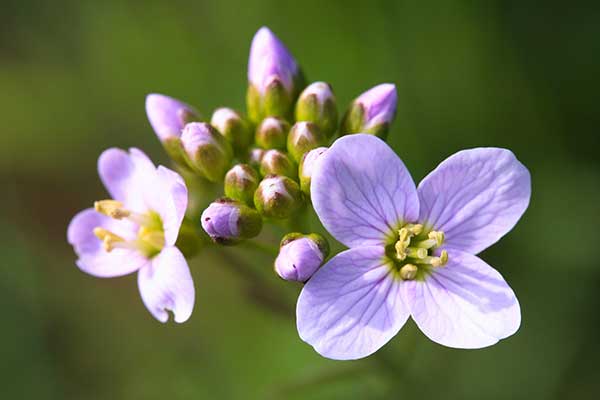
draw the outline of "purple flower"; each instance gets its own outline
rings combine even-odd
[[[162,143],[171,138],[180,138],[183,127],[189,122],[199,121],[198,112],[192,107],[176,99],[160,94],[149,94],[146,98],[146,111],[149,122]]]
[[[156,168],[143,152],[137,149],[130,149],[129,153],[113,147],[103,152],[98,161],[99,174],[112,199],[95,202],[95,207],[81,211],[73,218],[68,228],[67,238],[78,256],[76,264],[83,271],[96,277],[116,277],[138,271],[138,285],[143,302],[152,315],[162,323],[168,320],[167,310],[174,312],[174,320],[179,323],[186,321],[192,313],[195,293],[193,282],[186,260],[175,244],[187,205],[187,189],[183,180],[178,174],[162,166]]]
[[[494,243],[514,227],[528,206],[531,190],[529,172],[508,149],[480,148],[458,152],[443,162],[416,187],[403,163],[383,141],[371,135],[358,134],[343,137],[334,143],[316,165],[312,175],[311,192],[314,207],[324,226],[334,237],[350,249],[337,255],[316,272],[303,289],[297,303],[297,325],[300,336],[323,356],[335,359],[358,359],[372,354],[390,340],[411,316],[422,331],[435,342],[454,348],[479,348],[492,345],[516,332],[521,320],[519,303],[513,291],[498,272],[475,255]]]
[[[276,80],[282,83],[289,93],[294,92],[294,81],[299,73],[299,68],[294,58],[284,44],[266,27],[262,27],[256,33],[252,41],[249,58],[248,71],[248,81],[257,89],[260,94],[264,94],[271,83]]]

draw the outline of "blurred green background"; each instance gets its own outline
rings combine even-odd
[[[600,210],[599,104],[600,80],[600,7],[598,2],[473,1],[425,2],[383,1],[180,1],[2,0],[0,4],[0,180],[2,187],[0,238],[0,305],[4,314],[0,334],[0,391],[4,399],[288,399],[438,399],[596,399],[600,393],[599,341],[600,315],[600,265],[598,261]],[[244,258],[238,250],[206,251],[191,263],[197,291],[196,309],[189,323],[159,325],[144,308],[138,294],[135,275],[101,281],[77,270],[75,256],[65,240],[67,224],[74,213],[106,195],[96,175],[96,158],[107,146],[142,147],[157,163],[168,163],[144,113],[144,96],[153,91],[190,101],[207,115],[218,106],[244,107],[247,55],[252,34],[266,24],[289,46],[311,80],[330,81],[342,107],[363,90],[383,81],[396,83],[399,93],[398,115],[389,140],[418,180],[450,154],[462,148],[489,146],[510,147],[533,174],[533,195],[530,208],[515,230],[481,256],[500,271],[518,294],[524,320],[518,334],[490,348],[474,351],[447,349],[428,340],[411,322],[375,356],[356,362],[335,362],[321,358],[297,337],[292,306],[300,286],[278,281],[270,272],[271,259],[258,254]],[[256,290],[247,280],[255,274],[266,276],[281,298]]]

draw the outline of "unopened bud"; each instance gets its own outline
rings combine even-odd
[[[254,195],[254,203],[257,210],[263,215],[269,218],[284,219],[289,217],[299,210],[303,204],[302,193],[297,183],[291,179],[284,176],[276,176],[272,175],[266,177],[260,184]]]
[[[295,115],[296,121],[307,121],[316,124],[326,137],[329,138],[336,132],[338,121],[338,115],[335,97],[333,93],[330,85],[324,82],[315,82],[308,86],[301,94],[296,104]]]
[[[341,134],[364,133],[369,133],[385,138],[396,113],[397,95],[395,85],[391,84],[380,84],[365,92],[353,101],[343,119],[341,126]]]
[[[259,148],[251,148],[248,154],[248,164],[257,170],[261,169],[260,168],[260,164],[264,155],[266,152],[266,150]]]
[[[241,155],[248,147],[252,139],[252,133],[248,124],[235,110],[228,108],[218,108],[213,114],[211,120],[211,125],[217,129],[230,143],[236,155]]]
[[[190,123],[185,126],[181,139],[189,160],[191,167],[197,172],[212,182],[216,182],[222,179],[230,164],[233,157],[231,146],[227,140],[209,124],[205,123]]]
[[[268,28],[262,27],[255,35],[252,41],[249,58],[248,69],[248,76],[249,84],[247,96],[248,115],[251,121],[256,124],[265,117],[272,116],[289,117],[291,113],[293,104],[304,83],[302,73],[295,60],[287,48]]]
[[[285,152],[273,149],[265,152],[261,160],[260,167],[260,172],[262,176],[273,175],[279,175],[294,178],[297,176],[297,168],[295,164]]]
[[[313,122],[297,122],[291,129],[287,141],[287,150],[296,162],[300,161],[303,155],[307,152],[320,146],[326,145],[326,140],[320,129]]]
[[[292,233],[285,236],[282,241],[280,247],[280,251],[275,261],[275,270],[278,275],[285,280],[305,282],[313,275],[322,264],[329,252],[329,246],[325,238],[317,234],[304,235],[299,233]]]
[[[258,174],[249,164],[237,164],[227,172],[225,176],[224,189],[226,196],[232,199],[237,200],[249,206],[253,206],[253,198],[260,179]]]
[[[284,150],[286,146],[286,141],[288,133],[290,129],[290,124],[286,121],[280,118],[272,117],[266,117],[256,129],[255,138],[256,144],[265,149],[277,149]]]
[[[299,177],[301,190],[308,196],[310,196],[310,189],[311,179],[314,167],[317,161],[320,157],[327,149],[327,147],[319,147],[304,154],[299,166]]]
[[[149,94],[146,98],[145,106],[148,119],[153,129],[163,145],[167,153],[175,162],[181,166],[188,167],[180,138],[184,127],[188,122],[200,121],[201,118],[198,112],[191,106],[179,100],[160,94]]]
[[[201,224],[206,233],[216,242],[222,244],[233,244],[243,239],[247,239],[257,236],[260,232],[262,228],[262,218],[257,211],[241,203],[231,199],[226,198],[222,198],[210,204],[208,208],[203,211],[201,218]]]

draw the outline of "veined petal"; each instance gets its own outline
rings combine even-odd
[[[68,242],[72,245],[79,258],[76,263],[81,270],[96,277],[114,277],[129,274],[143,267],[149,260],[137,251],[133,250],[117,248],[108,253],[103,249],[101,240],[94,235],[93,230],[97,227],[102,227],[118,235],[127,240],[131,240],[136,237],[135,225],[127,221],[118,221],[105,216],[92,209],[86,209],[77,214],[70,222],[67,233]]]
[[[365,357],[375,352],[389,341],[407,321],[409,314],[408,308],[402,301],[400,290],[403,282],[395,278],[389,267],[385,263],[383,246],[355,247],[337,255],[315,273],[302,290],[297,303],[297,326],[300,337],[315,348],[318,353],[331,359],[356,359]]]
[[[531,191],[530,175],[526,167],[517,160],[513,153],[506,149],[494,148],[478,148],[458,152],[444,161],[419,184],[418,191],[421,202],[420,221],[444,232],[447,245],[475,254],[480,252],[494,243],[512,229],[528,207]]]
[[[188,265],[182,253],[175,247],[166,247],[153,259],[151,263],[138,271],[138,285],[143,302],[152,315],[161,322],[165,323],[168,319],[168,310],[173,312],[175,322],[182,323],[188,320],[192,313],[195,299],[195,289]]]
[[[519,328],[521,319],[519,303],[513,291],[498,272],[476,256],[454,249],[449,249],[449,261],[446,266],[434,269],[431,275],[427,276],[425,281],[414,281],[406,282],[407,297],[413,319],[426,336],[438,343],[453,348],[480,348],[492,345],[516,332]]]
[[[159,166],[155,175],[155,182],[144,189],[145,202],[149,208],[156,212],[160,215],[163,225],[166,246],[170,246],[174,245],[177,239],[180,227],[186,212],[188,198],[187,195],[187,188],[183,179],[179,174],[163,166]]]
[[[98,160],[98,169],[100,177],[107,190],[113,199],[123,202],[126,207],[138,212],[143,212],[147,210],[144,194],[145,188],[149,187],[156,175],[156,168],[147,156],[140,150],[133,148],[128,152],[117,148],[110,148],[102,153]]]
[[[402,222],[416,221],[419,214],[419,203],[415,185],[408,171],[400,159],[387,144],[373,135],[357,134],[345,136],[337,140],[322,156],[314,168],[311,185],[311,192],[314,208],[326,229],[339,241],[349,247],[360,246],[381,245]]]

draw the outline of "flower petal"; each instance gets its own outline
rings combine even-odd
[[[159,166],[156,172],[154,183],[144,188],[144,193],[145,203],[151,209],[159,214],[161,218],[165,235],[165,241],[167,246],[172,246],[176,242],[181,224],[185,215],[188,200],[187,193],[187,188],[183,179],[179,174],[163,166]]]
[[[142,254],[134,250],[114,248],[111,252],[107,252],[102,248],[102,243],[93,233],[94,228],[102,227],[128,240],[135,238],[135,225],[125,221],[118,221],[105,216],[91,209],[86,209],[77,214],[70,222],[67,233],[68,242],[72,245],[79,258],[76,263],[81,270],[96,277],[112,277],[126,275],[139,269],[149,262]]]
[[[386,241],[386,236],[391,235],[401,222],[416,221],[419,214],[419,203],[415,185],[407,169],[391,148],[378,138],[371,135],[358,134],[345,136],[337,140],[321,157],[314,169],[311,185],[311,192],[314,208],[326,229],[339,241],[349,247],[359,246],[380,245]]]
[[[123,150],[116,148],[110,148],[102,153],[98,161],[98,169],[100,177],[107,190],[113,199],[123,202],[126,207],[138,212],[143,212],[147,210],[147,206],[145,202],[144,195],[145,188],[150,187],[156,175],[156,168],[147,156],[140,150],[133,148],[128,153]]]
[[[173,312],[175,322],[182,323],[188,320],[192,313],[195,299],[195,289],[188,265],[182,253],[175,247],[165,247],[152,261],[138,272],[138,285],[143,302],[152,315],[161,322],[165,323],[168,319],[167,309]]]
[[[458,152],[444,161],[419,184],[418,190],[421,203],[421,213],[420,220],[445,233],[446,245],[476,254],[493,244],[513,228],[528,207],[531,191],[530,173],[509,150],[497,148],[479,148]]]
[[[521,319],[519,303],[514,293],[500,274],[478,257],[452,248],[449,252],[449,263],[444,267],[438,268],[422,282],[418,281],[407,282],[406,289],[412,316],[419,328],[432,340],[445,346],[457,348],[480,348],[492,345],[516,332],[519,328]]]
[[[353,248],[337,255],[315,273],[302,290],[297,303],[297,326],[300,337],[315,348],[318,353],[331,359],[356,359],[368,356],[383,346],[397,333],[407,320],[409,315],[408,307],[403,303],[400,292],[402,282],[394,277],[384,258],[384,248],[379,246]]]

